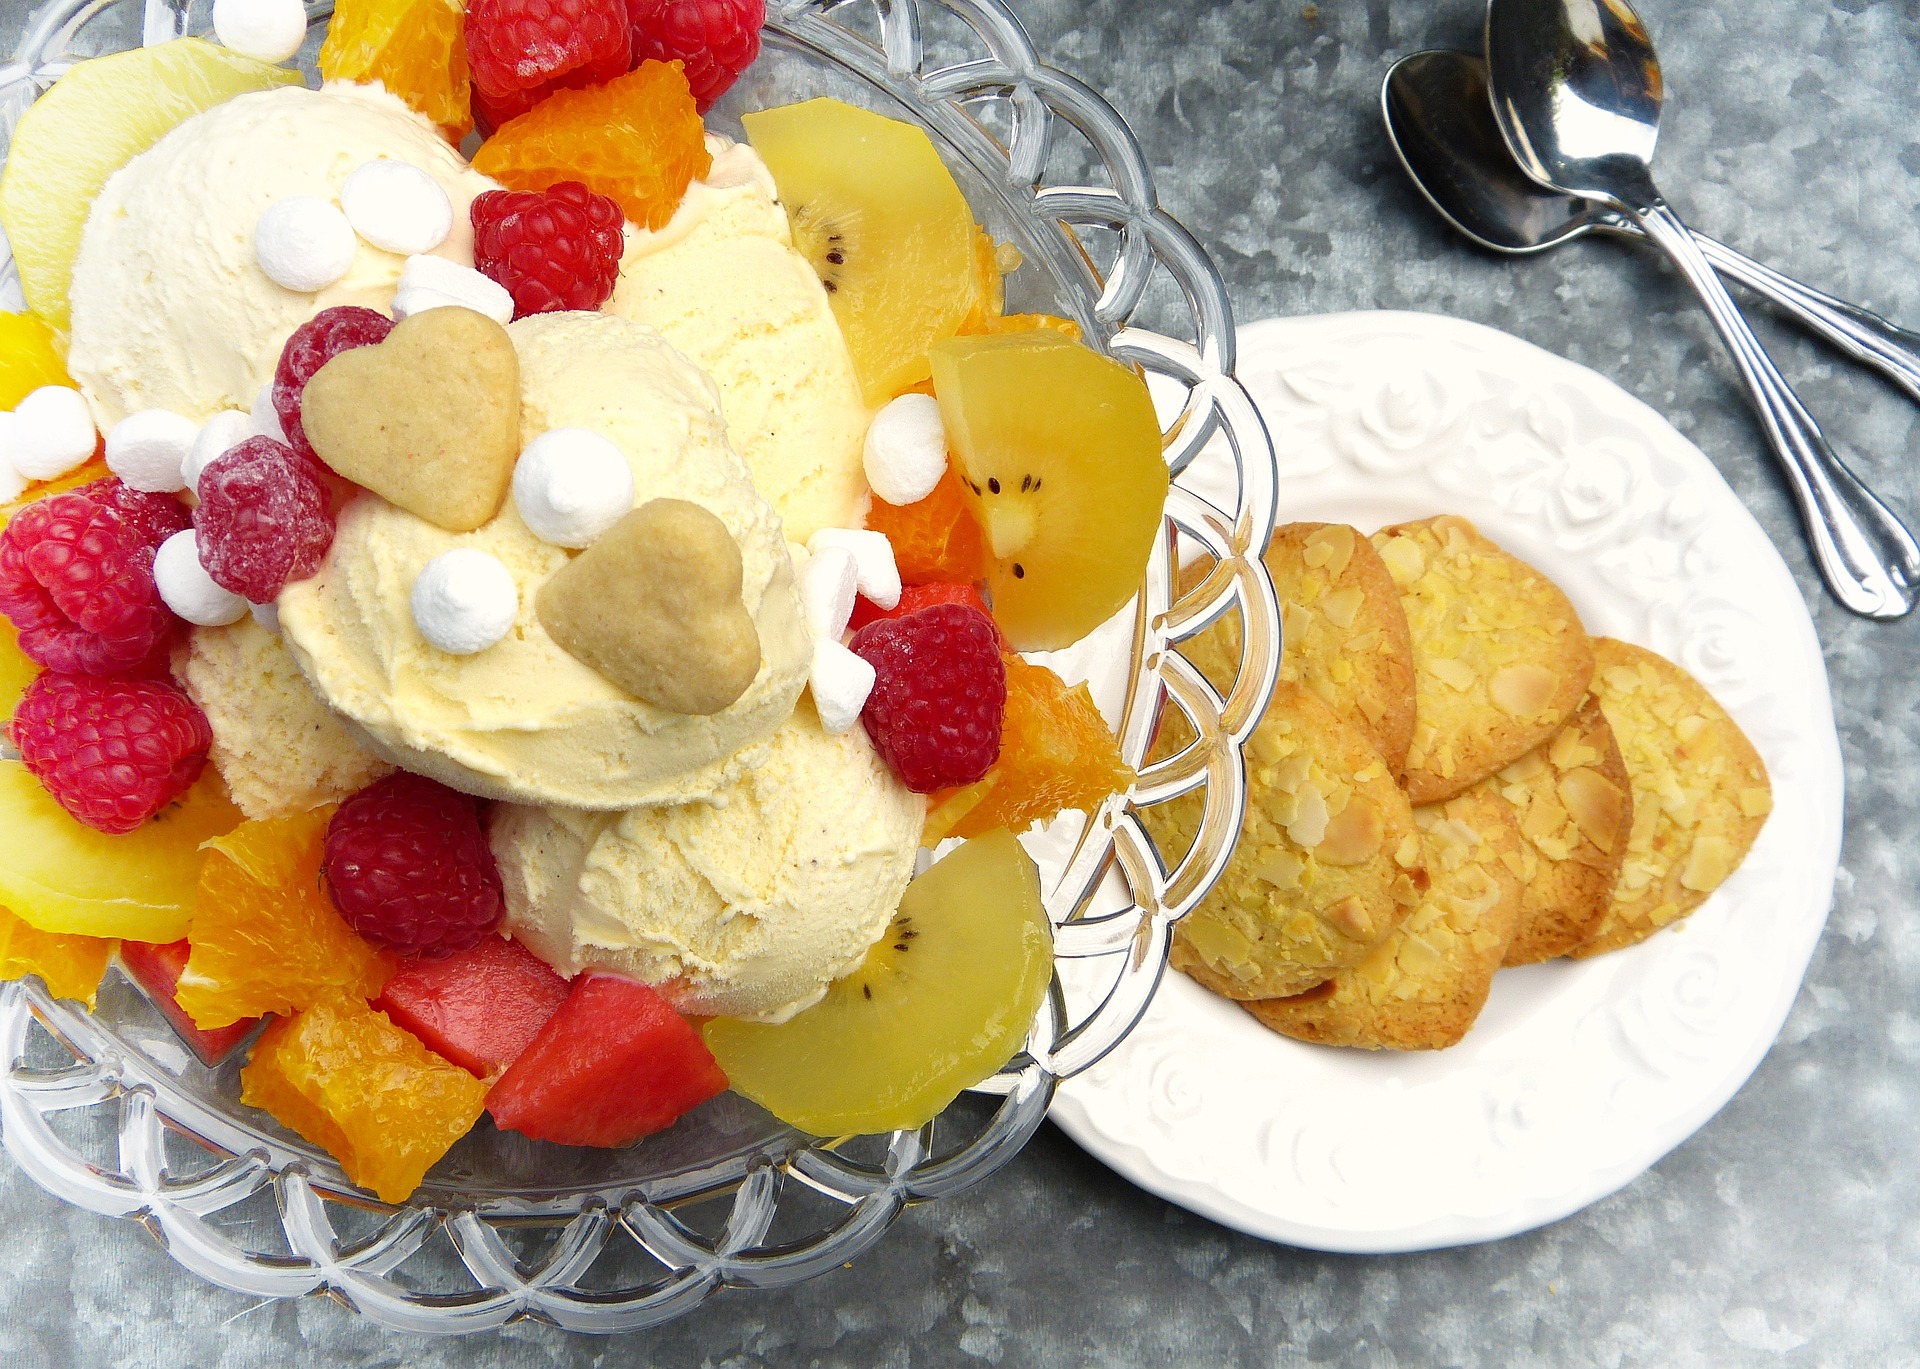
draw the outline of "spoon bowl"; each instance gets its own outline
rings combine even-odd
[[[1490,250],[1512,255],[1537,254],[1595,230],[1639,235],[1619,213],[1589,200],[1547,189],[1524,174],[1509,152],[1491,108],[1485,61],[1471,53],[1435,50],[1415,53],[1400,59],[1390,69],[1381,87],[1382,112],[1390,143],[1412,182],[1439,214],[1464,236]]]
[[[1644,208],[1658,198],[1650,173],[1665,91],[1651,40],[1636,12],[1623,0],[1490,0],[1486,25],[1486,47],[1492,110],[1511,153],[1528,176],[1554,190],[1627,208],[1636,200]]]

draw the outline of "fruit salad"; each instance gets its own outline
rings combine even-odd
[[[707,130],[702,116],[760,51],[760,0],[340,0],[310,84],[286,65],[307,33],[298,0],[217,0],[214,34],[79,62],[21,117],[0,181],[0,207],[28,310],[0,317],[0,973],[87,1003],[116,962],[208,1068],[237,1057],[241,1101],[335,1156],[352,1182],[397,1203],[476,1125],[570,1146],[630,1146],[728,1089],[824,1137],[919,1126],[1019,1053],[1051,979],[1051,930],[1022,831],[1125,792],[1134,779],[1090,694],[1023,655],[1071,645],[1126,606],[1140,581],[1168,488],[1158,426],[1140,374],[1085,347],[1068,320],[1006,313],[1005,278],[1020,256],[985,233],[923,130],[828,98],[746,114],[743,144]]]

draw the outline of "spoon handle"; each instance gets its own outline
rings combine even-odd
[[[1902,328],[1872,312],[1802,284],[1698,231],[1691,235],[1714,270],[1770,300],[1857,361],[1881,371],[1916,400],[1920,402],[1920,335]]]
[[[1913,611],[1920,588],[1920,546],[1904,525],[1840,462],[1813,419],[1771,361],[1693,237],[1665,200],[1654,193],[1646,205],[1623,205],[1653,241],[1663,249],[1694,288],[1732,354],[1773,451],[1781,463],[1799,505],[1817,564],[1834,596],[1851,611],[1873,619],[1895,619]]]

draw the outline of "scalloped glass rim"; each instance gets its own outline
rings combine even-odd
[[[1114,973],[1112,990],[1085,1018],[1068,1022],[1057,983],[1022,1055],[975,1093],[1002,1095],[982,1123],[979,1100],[964,1098],[927,1129],[847,1143],[803,1136],[730,1094],[628,1151],[582,1153],[479,1128],[405,1205],[390,1209],[350,1186],[331,1158],[236,1103],[235,1067],[201,1070],[132,988],[111,975],[95,1015],[50,999],[36,981],[0,985],[0,1140],[37,1183],[89,1211],[142,1220],[182,1264],[220,1285],[265,1297],[325,1291],[387,1326],[428,1333],[470,1332],[528,1316],[582,1331],[637,1330],[688,1310],[719,1287],[785,1285],[830,1269],[874,1243],[901,1208],[976,1184],[1014,1156],[1043,1118],[1055,1083],[1098,1061],[1138,1019],[1164,970],[1170,925],[1195,904],[1223,868],[1244,809],[1241,746],[1271,693],[1279,661],[1279,614],[1259,555],[1275,519],[1275,467],[1263,424],[1235,380],[1232,313],[1220,277],[1196,241],[1158,207],[1144,154],[1118,115],[1085,85],[1040,63],[1015,14],[998,0],[772,0],[763,57],[710,119],[736,132],[738,110],[830,93],[927,127],[988,227],[1027,258],[1010,282],[1010,307],[1058,312],[1078,320],[1090,341],[1184,398],[1167,427],[1166,456],[1178,474],[1216,432],[1225,436],[1241,471],[1235,505],[1224,509],[1175,483],[1137,604],[1097,636],[1107,642],[1123,752],[1142,772],[1132,792],[1087,818],[1069,814],[1029,843],[1040,857],[1058,958],[1097,958]],[[5,128],[74,58],[207,30],[202,1],[56,0],[33,16],[0,101]],[[1225,697],[1168,648],[1234,609],[1246,622],[1247,659]],[[1135,818],[1136,809],[1204,786],[1207,810],[1199,839],[1170,870]],[[629,1239],[660,1267],[653,1277],[588,1291],[589,1273],[616,1236]],[[774,1237],[783,1186],[795,1182],[844,1206],[832,1220]],[[408,1272],[436,1231],[445,1233],[467,1288],[430,1292]],[[1144,765],[1160,709],[1171,703],[1191,720],[1197,739],[1175,757]],[[278,1211],[266,1240],[215,1219],[270,1190]],[[563,1228],[536,1263],[517,1255],[504,1234],[532,1220]],[[1183,547],[1196,547],[1221,563],[1202,585],[1179,597],[1175,581]],[[700,1232],[674,1212],[711,1199],[732,1199],[722,1230]],[[105,1132],[85,1154],[60,1114]],[[309,72],[326,6],[309,7],[317,25],[300,59]],[[188,1138],[203,1164],[185,1165],[172,1138]],[[1064,664],[1098,667],[1096,645]],[[0,287],[18,290],[9,256]]]

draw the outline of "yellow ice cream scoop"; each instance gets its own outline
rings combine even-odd
[[[829,735],[805,699],[773,737],[765,762],[708,801],[605,815],[513,806],[496,810],[490,835],[506,891],[508,931],[566,974],[601,965],[656,984],[683,1013],[782,1019],[818,1001],[829,983],[856,968],[889,924],[911,877],[922,824],[924,802],[892,775],[860,728]]]
[[[760,666],[737,700],[710,715],[675,712],[643,701],[560,647],[535,612],[540,589],[574,554],[533,534],[510,499],[498,515],[472,532],[450,532],[371,494],[361,494],[343,511],[327,562],[316,576],[283,590],[278,606],[288,646],[319,694],[390,760],[471,793],[515,802],[587,809],[619,809],[708,798],[759,761],[806,684],[811,655],[781,524],[730,447],[712,384],[651,329],[606,313],[535,315],[510,325],[521,376],[521,445],[559,428],[583,430],[609,440],[627,461],[639,499],[669,498],[692,503],[717,518],[740,548],[742,603],[760,643]],[[513,624],[495,644],[468,655],[452,655],[431,645],[415,623],[409,596],[422,568],[439,556],[464,547],[484,552],[507,569],[520,595]]]

